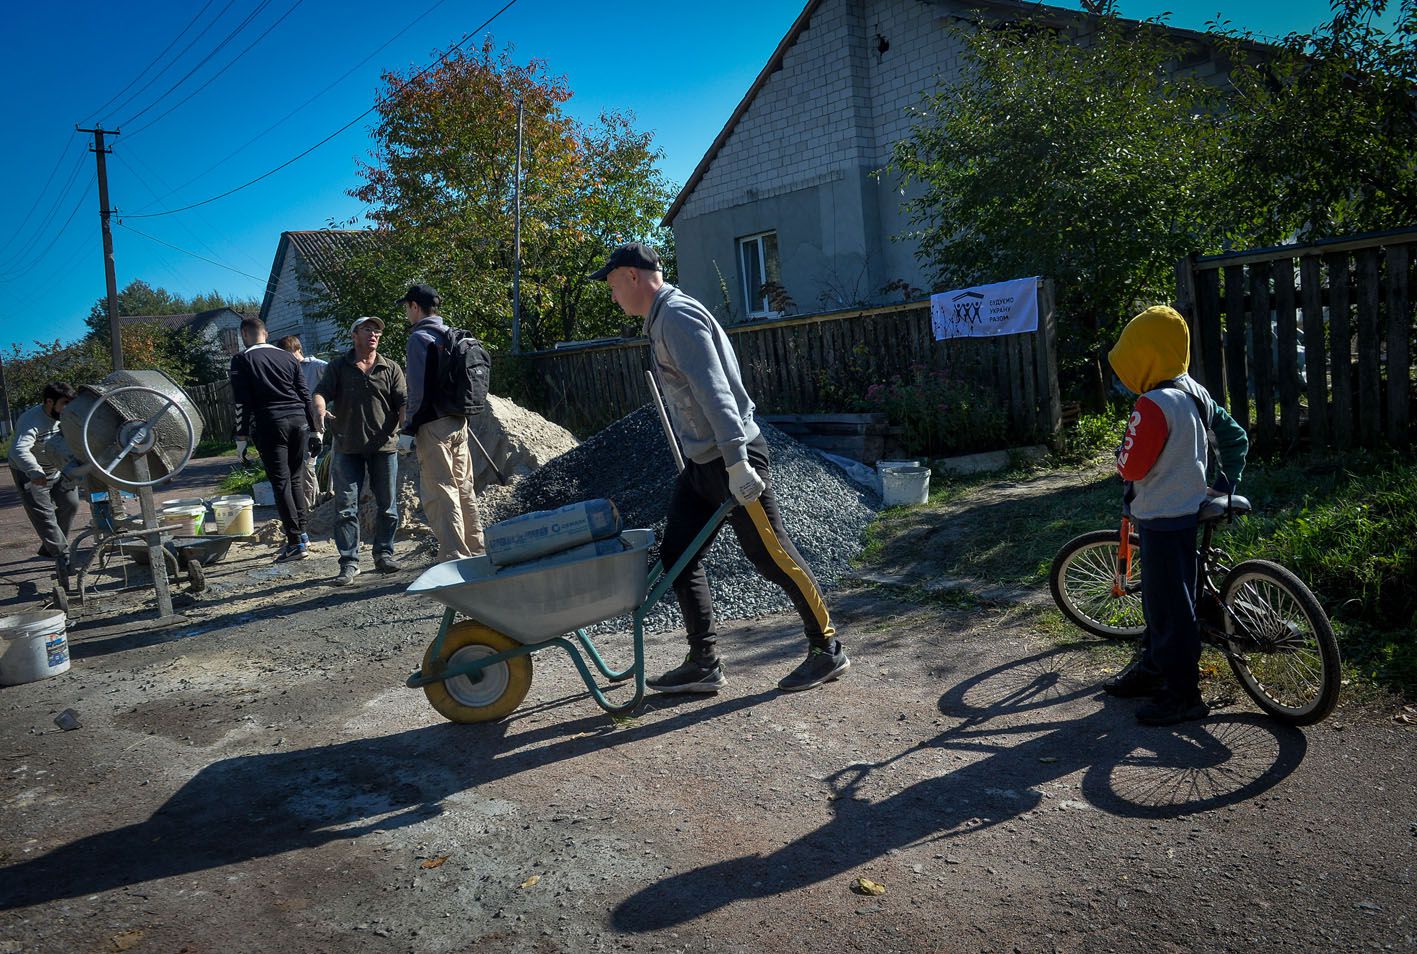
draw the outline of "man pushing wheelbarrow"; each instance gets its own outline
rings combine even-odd
[[[809,689],[840,677],[851,665],[835,631],[817,583],[783,527],[770,482],[769,449],[754,418],[754,405],[744,388],[736,356],[724,330],[704,305],[664,281],[657,252],[644,244],[631,243],[618,248],[591,278],[608,282],[614,301],[629,315],[644,318],[642,334],[649,338],[653,372],[665,396],[672,428],[687,458],[674,486],[660,553],[665,567],[673,566],[695,543],[697,535],[721,505],[733,498],[740,504],[727,517],[745,553],[761,576],[783,588],[801,617],[809,647],[806,658],[777,684],[784,692]],[[689,650],[684,663],[645,684],[661,693],[715,693],[727,683],[718,652],[711,593],[702,560],[718,531],[716,526],[672,584],[686,625]]]

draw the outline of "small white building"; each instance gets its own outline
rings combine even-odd
[[[929,290],[930,281],[916,258],[916,244],[893,239],[908,230],[899,183],[879,173],[889,163],[894,145],[911,134],[912,110],[927,94],[958,79],[964,52],[952,29],[956,24],[1038,19],[1085,45],[1098,18],[1079,12],[1018,0],[809,0],[683,187],[663,221],[675,234],[680,285],[726,319],[747,320],[774,315],[774,300],[759,293],[765,284],[777,283],[802,313],[900,301],[903,286]],[[1229,63],[1216,55],[1212,38],[1192,31],[1164,28],[1173,36],[1190,42],[1193,52],[1177,69],[1214,83],[1229,73]]]
[[[324,276],[331,266],[345,258],[361,244],[369,233],[361,230],[282,231],[259,315],[266,326],[271,342],[290,334],[300,336],[305,353],[312,356],[340,350],[348,345],[347,329],[339,327],[336,321],[320,317],[317,306],[325,290]]]

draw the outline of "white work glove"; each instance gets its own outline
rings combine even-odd
[[[243,464],[247,464],[248,440],[238,438],[236,442],[236,450],[239,461]]]
[[[758,498],[765,488],[765,482],[748,461],[744,460],[731,465],[727,470],[730,489],[734,496],[740,504],[746,504]]]
[[[404,434],[399,436],[398,449],[399,455],[407,455],[413,450],[414,442],[414,435]]]

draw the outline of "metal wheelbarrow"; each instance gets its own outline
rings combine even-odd
[[[409,688],[422,688],[433,708],[451,721],[461,723],[496,721],[510,714],[527,697],[532,675],[532,654],[554,646],[567,651],[596,703],[611,714],[629,712],[641,703],[645,690],[643,620],[737,503],[731,498],[716,511],[682,557],[666,572],[659,561],[646,573],[648,551],[655,539],[651,530],[634,529],[623,532],[624,551],[561,564],[496,567],[484,556],[432,566],[407,588],[408,593],[430,598],[446,606],[437,636],[427,648],[422,666],[407,678]],[[633,611],[633,662],[621,671],[607,664],[584,628]],[[634,680],[634,696],[619,704],[609,702],[589,666],[613,684]]]

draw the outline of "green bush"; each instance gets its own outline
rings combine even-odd
[[[1257,557],[1271,558],[1291,569],[1315,592],[1335,623],[1347,661],[1377,681],[1410,691],[1417,683],[1417,539],[1417,466],[1410,462],[1359,455],[1338,465],[1303,466],[1259,463],[1247,469],[1241,490],[1255,503],[1255,512],[1226,533],[1222,544],[1238,559]]]
[[[1093,459],[1104,454],[1110,454],[1121,444],[1128,419],[1127,409],[1115,406],[1102,413],[1081,415],[1075,424],[1063,430],[1055,456],[1063,463],[1079,463]]]
[[[863,402],[867,410],[885,412],[891,424],[901,428],[901,443],[908,456],[937,457],[999,448],[1005,439],[1007,422],[1003,408],[974,389],[953,381],[948,371],[930,369],[917,363],[906,378],[896,377],[888,384],[875,384],[868,389]]]

